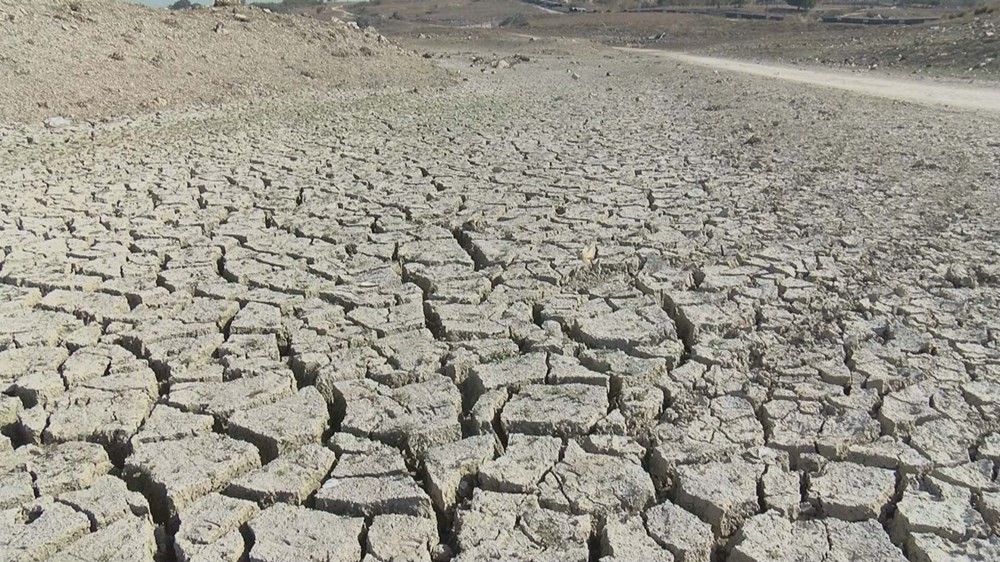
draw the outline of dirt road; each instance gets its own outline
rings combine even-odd
[[[861,94],[927,105],[947,106],[958,109],[1000,112],[1000,88],[975,87],[944,82],[932,82],[928,80],[911,80],[870,76],[827,70],[797,68],[694,55],[650,49],[623,49],[630,52],[645,53],[665,57],[680,62],[736,72],[849,91]]]

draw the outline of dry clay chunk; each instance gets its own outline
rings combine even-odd
[[[637,462],[624,458],[608,455],[587,453],[574,442],[570,442],[566,449],[564,458],[543,480],[539,487],[541,505],[550,509],[578,514],[589,514],[598,516],[625,513],[640,513],[655,496],[654,486],[650,477]]]
[[[319,488],[323,480],[329,473],[336,459],[336,454],[322,445],[312,444],[282,455],[261,468],[235,480],[228,487],[227,494],[244,499],[255,501],[265,506],[278,502],[296,505],[302,503]]]
[[[310,443],[318,443],[327,429],[329,416],[326,402],[314,387],[305,387],[294,395],[271,404],[263,405],[235,413],[229,420],[229,431],[231,435],[257,445],[265,459],[273,459],[286,452],[303,446]]]
[[[251,562],[286,562],[290,561],[313,562],[359,562],[362,552],[360,540],[365,519],[339,516],[298,506],[277,504],[265,510],[248,524],[255,541],[249,557]]]
[[[154,562],[157,550],[157,546],[153,524],[149,517],[130,517],[119,520],[105,528],[83,537],[49,560],[53,562],[78,562],[82,560],[108,562]]]
[[[78,539],[90,532],[90,523],[86,516],[67,505],[54,502],[50,499],[42,499],[20,509],[13,509],[0,512],[0,560],[32,562],[46,560]]]
[[[237,562],[242,557],[245,550],[245,542],[239,527],[256,516],[260,510],[254,503],[213,493],[205,496],[180,512],[178,516],[180,523],[174,542],[174,550],[178,560],[184,562],[199,560],[213,560],[221,562]]]
[[[212,433],[179,440],[140,444],[126,460],[124,471],[126,478],[137,483],[151,501],[154,512],[166,516],[173,515],[206,494],[221,490],[237,477],[260,466],[260,458],[257,450],[253,445],[221,435]]]

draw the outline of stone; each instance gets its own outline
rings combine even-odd
[[[71,126],[71,121],[65,117],[59,116],[53,116],[45,119],[44,122],[45,127],[52,129],[59,129]]]

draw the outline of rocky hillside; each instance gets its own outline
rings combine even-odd
[[[273,14],[254,8],[217,8],[178,12],[152,9],[111,0],[0,0],[0,121],[34,120],[55,115],[89,117],[256,95],[269,95],[296,89],[366,85],[405,79],[398,70],[408,70],[406,76],[422,80],[434,79],[421,62],[373,32],[358,30],[354,25]]]

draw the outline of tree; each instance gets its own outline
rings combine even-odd
[[[788,4],[797,8],[800,10],[810,10],[816,6],[816,0],[785,0],[787,4]]]
[[[176,2],[169,6],[169,10],[185,10],[192,9],[196,6],[189,0],[177,0]]]

